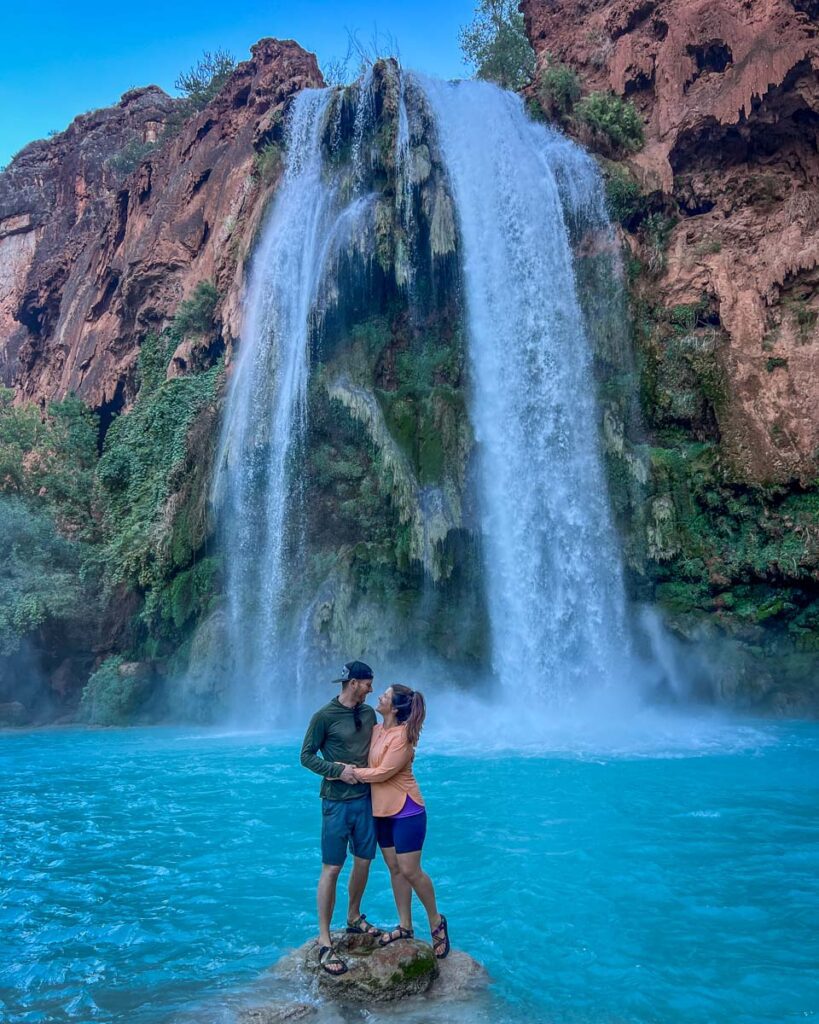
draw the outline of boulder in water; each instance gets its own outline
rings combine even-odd
[[[318,960],[318,943],[310,941],[283,958],[275,967],[277,975],[293,978],[307,977],[315,980],[322,994],[341,1001],[357,1003],[390,1002],[424,994],[429,998],[462,998],[489,981],[484,967],[466,953],[454,951],[444,960],[437,961],[429,944],[416,940],[400,940],[381,947],[375,937],[337,932],[332,935],[334,946],[350,968],[344,975],[333,976],[320,968]]]
[[[462,951],[452,950],[446,958],[438,961],[438,975],[429,990],[428,996],[438,999],[463,999],[472,993],[485,987],[489,982],[489,976],[484,966],[466,953]]]

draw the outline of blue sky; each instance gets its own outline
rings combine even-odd
[[[78,113],[115,103],[124,91],[135,86],[157,84],[174,96],[173,83],[179,71],[189,69],[205,49],[227,48],[239,61],[249,57],[249,47],[264,35],[293,39],[318,55],[320,63],[346,54],[348,28],[366,42],[377,28],[383,39],[389,33],[398,43],[403,65],[447,78],[466,75],[458,44],[458,28],[471,20],[475,0],[432,0],[332,3],[325,0],[220,2],[180,0],[143,0],[138,4],[43,0],[35,5],[4,5],[2,58],[0,62],[0,166],[30,140],[43,137],[51,130],[63,130]]]

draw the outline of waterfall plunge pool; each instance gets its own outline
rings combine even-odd
[[[316,1022],[381,1021],[594,1024],[782,1023],[819,1016],[819,820],[819,725],[796,723],[717,723],[687,727],[685,739],[636,743],[629,753],[622,736],[608,749],[488,750],[430,729],[423,739],[416,768],[431,814],[425,860],[450,921],[454,944],[486,963],[494,981],[488,993],[467,1004],[374,1012],[322,1010]],[[50,730],[0,735],[2,846],[0,956],[0,1019],[6,1024],[52,1021],[229,1024],[238,1008],[282,995],[261,975],[284,951],[312,936],[319,821],[317,781],[299,766],[296,735],[242,735],[192,729]],[[386,872],[377,860],[364,905],[371,920],[393,922]]]

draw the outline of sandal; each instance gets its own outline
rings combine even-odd
[[[321,946],[319,949],[319,966],[328,974],[333,977],[341,976],[349,970],[347,965],[332,946]],[[333,967],[340,968],[334,970]]]
[[[433,950],[434,954],[437,959],[444,959],[449,953],[451,948],[446,919],[442,913],[439,924],[432,930],[431,935],[433,942]],[[438,951],[442,946],[443,952]]]
[[[358,934],[363,934],[373,936],[380,936],[383,930],[371,924],[366,920],[366,916],[362,912],[356,920],[352,922],[348,922],[346,929],[347,933]]]
[[[399,925],[388,932],[383,932],[379,941],[379,945],[383,947],[393,942],[403,939],[410,939],[414,938],[414,930],[405,928]]]

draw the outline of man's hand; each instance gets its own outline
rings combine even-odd
[[[357,783],[357,780],[355,776],[354,769],[349,765],[345,765],[341,776],[339,777],[341,781],[352,785]]]

